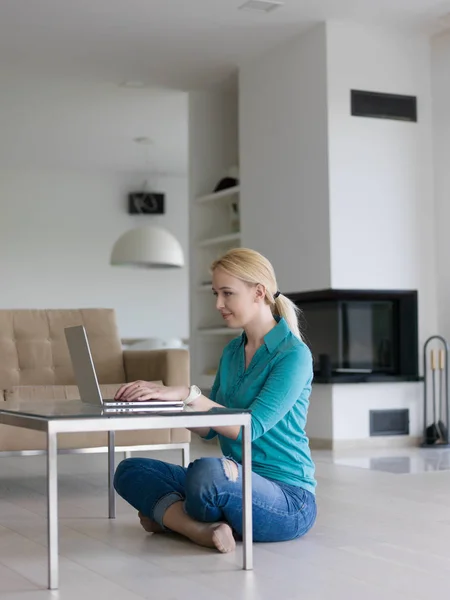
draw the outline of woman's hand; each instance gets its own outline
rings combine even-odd
[[[139,380],[134,382],[128,383],[120,387],[115,396],[115,400],[128,401],[147,401],[151,400],[168,401],[183,401],[189,396],[189,386],[166,386],[156,383]],[[201,395],[193,404],[188,407],[198,411],[208,411],[215,407],[224,408],[221,405]],[[225,426],[214,428],[217,433],[234,440],[239,436],[240,426]],[[204,437],[209,432],[209,428],[191,428],[190,430]]]
[[[115,395],[115,400],[130,401],[146,401],[150,400],[171,401],[184,400],[189,394],[189,388],[186,386],[165,386],[161,384],[140,380],[122,385]]]

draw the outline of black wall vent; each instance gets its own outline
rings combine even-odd
[[[389,409],[387,410],[370,410],[370,436],[409,435],[409,409]]]
[[[417,98],[414,96],[410,96],[391,94],[355,90],[351,90],[351,114],[355,116],[399,120],[413,122],[417,122]]]

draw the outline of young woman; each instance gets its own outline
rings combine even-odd
[[[239,248],[230,251],[212,265],[212,285],[217,307],[229,328],[242,328],[244,332],[225,347],[209,399],[196,387],[167,387],[139,380],[122,386],[115,397],[122,400],[179,399],[202,411],[215,407],[250,408],[252,412],[253,534],[255,542],[272,542],[290,540],[305,535],[315,522],[316,514],[314,467],[305,430],[313,374],[311,353],[301,339],[295,305],[278,291],[273,267],[267,259],[253,250]],[[238,426],[191,430],[207,439],[218,436],[224,458],[200,458],[185,468],[152,459],[132,458],[122,461],[115,472],[115,490],[138,511],[144,530],[152,532],[175,531],[203,546],[214,547],[221,552],[229,552],[235,549],[235,538],[242,535],[242,505],[241,434]]]

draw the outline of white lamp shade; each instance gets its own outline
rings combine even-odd
[[[179,242],[171,233],[164,229],[159,227],[151,227],[150,226],[133,229],[123,234],[116,242],[112,250],[110,261],[111,265],[122,265],[149,268],[179,268],[184,266],[184,258],[183,251]]]

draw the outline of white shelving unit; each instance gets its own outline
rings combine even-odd
[[[230,168],[238,165],[238,130],[237,117],[238,107],[237,90],[232,88],[219,88],[215,90],[190,94],[190,138],[189,149],[191,166],[190,171],[190,340],[191,382],[197,384],[206,394],[211,390],[224,346],[242,332],[228,328],[216,308],[216,302],[212,292],[212,277],[209,269],[212,263],[229,249],[242,245],[239,211],[241,197],[239,185],[215,192],[215,188],[221,179],[227,176]]]
[[[232,196],[240,194],[240,186],[238,185],[230,188],[199,197],[196,200],[197,204],[203,204],[207,203],[216,202],[223,199],[228,199]]]
[[[204,240],[201,240],[198,244],[199,247],[204,247],[221,245],[225,243],[232,242],[238,242],[240,239],[240,232],[233,233],[227,234]]]
[[[235,207],[239,204],[239,185],[229,189],[196,198],[195,203],[195,208],[192,214],[195,218],[199,237],[203,236],[191,251],[198,268],[199,279],[195,282],[195,291],[192,298],[197,310],[193,311],[195,315],[195,330],[192,331],[191,353],[195,353],[192,361],[194,368],[191,377],[206,394],[212,388],[221,353],[226,344],[242,332],[227,328],[215,306],[215,300],[211,289],[212,285],[211,278],[208,270],[211,263],[228,249],[240,245],[241,236],[240,231],[231,231],[239,226],[235,217],[235,212],[231,212],[230,203],[233,202]]]

